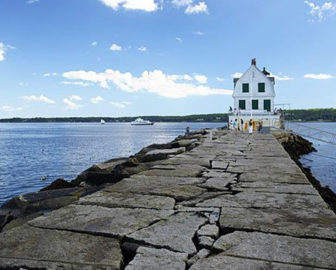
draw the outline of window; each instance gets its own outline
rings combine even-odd
[[[242,86],[242,92],[244,93],[248,93],[249,91],[249,84],[247,83],[243,83]]]
[[[246,104],[245,100],[239,100],[239,109],[241,110],[245,110],[246,108]]]
[[[269,113],[271,110],[271,100],[264,100],[264,110],[267,110]]]
[[[258,100],[252,100],[252,109],[254,110],[258,110],[259,108],[258,104]]]
[[[258,92],[265,92],[265,83],[258,83]]]

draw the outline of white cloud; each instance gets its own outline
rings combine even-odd
[[[193,79],[190,75],[186,74],[187,75],[183,75],[183,80],[190,81],[194,80]]]
[[[68,110],[77,110],[81,108],[82,106],[82,105],[77,104],[72,101],[71,102],[71,98],[72,97],[63,99],[63,103],[67,105],[66,108]]]
[[[52,73],[46,73],[42,75],[45,77],[58,76],[58,73],[54,72]]]
[[[32,95],[30,96],[23,96],[23,99],[27,101],[31,101],[44,102],[48,104],[56,104],[54,103],[56,102],[51,99],[43,95],[38,96]]]
[[[115,10],[117,10],[121,7],[122,7],[127,10],[127,9],[132,10],[143,10],[141,11],[151,12],[155,11],[159,8],[155,0],[101,0],[99,1],[103,3],[107,6],[110,7]]]
[[[114,107],[121,109],[126,107],[126,106],[131,104],[131,102],[115,102],[111,101],[110,104]]]
[[[80,96],[76,95],[71,95],[69,98],[70,100],[75,101],[81,101],[82,99]]]
[[[41,0],[27,0],[26,3],[29,4],[33,4],[38,2]]]
[[[98,44],[98,42],[97,41],[93,41],[91,44],[91,46],[97,46]]]
[[[98,97],[94,97],[90,99],[91,103],[97,104],[98,103],[104,101],[104,99],[100,96],[96,96]]]
[[[80,81],[62,81],[61,84],[68,85],[73,85],[85,87],[91,86],[91,84],[89,83],[84,82]]]
[[[6,60],[5,59],[5,47],[4,43],[0,42],[0,61]]]
[[[11,49],[10,50],[16,49],[15,47],[8,44],[4,44],[3,42],[0,42],[0,62],[5,60],[5,55],[7,51],[7,50]]]
[[[225,78],[217,77],[216,76],[216,80],[221,82],[225,81]]]
[[[192,4],[193,2],[193,0],[173,0],[172,3],[174,5],[178,7],[188,6]]]
[[[208,79],[206,76],[198,74],[196,74],[195,76],[194,74],[194,78],[198,83],[205,84],[206,84]]]
[[[234,78],[240,78],[243,74],[244,73],[237,72],[231,75],[233,79]]]
[[[15,111],[20,111],[24,109],[21,107],[15,107],[4,105],[5,106],[0,106],[0,111],[10,112]]]
[[[185,11],[186,14],[195,14],[204,13],[208,13],[208,9],[206,3],[204,2],[199,2],[198,4],[192,5],[188,5]]]
[[[319,21],[323,20],[325,18],[323,17],[334,15],[336,12],[336,1],[335,3],[331,2],[325,2],[321,5],[315,4],[314,2],[304,1],[304,3],[310,7],[310,13],[313,17],[317,17]]]
[[[114,84],[120,90],[128,92],[136,92],[145,91],[169,98],[183,98],[192,95],[204,96],[211,95],[227,95],[232,94],[232,90],[216,89],[201,85],[195,85],[190,83],[180,82],[176,82],[179,80],[189,80],[191,79],[190,75],[170,75],[164,74],[161,70],[147,71],[142,72],[141,77],[135,77],[129,72],[123,73],[117,70],[108,69],[103,72],[99,73],[92,71],[86,71],[82,70],[76,71],[71,71],[63,73],[63,77],[72,80],[80,80],[88,82],[96,83],[103,88],[109,88],[110,83]]]
[[[182,38],[178,37],[174,38],[179,42],[181,43],[183,41]]]
[[[122,49],[122,47],[116,44],[113,44],[110,46],[110,50],[115,51],[121,51]]]
[[[270,76],[273,76],[276,80],[281,81],[287,81],[292,80],[294,79],[290,77],[285,75],[278,75],[270,74]]]
[[[194,31],[194,33],[193,31],[194,35],[202,36],[206,34],[205,33],[201,31]]]
[[[143,52],[147,51],[147,48],[143,46],[142,46],[138,48],[138,50]]]
[[[306,74],[305,73],[304,78],[315,79],[319,80],[332,79],[333,77],[333,76],[329,74],[325,74],[319,73],[321,74],[316,74],[308,73],[310,74]]]

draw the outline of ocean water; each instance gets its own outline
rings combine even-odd
[[[336,145],[321,141],[313,138],[318,138],[326,141],[333,140],[336,144],[336,122],[327,123],[321,122],[314,122],[304,123],[298,122],[300,123],[290,123],[288,127],[294,131],[298,133],[311,142],[317,151],[301,157],[301,163],[306,167],[311,168],[312,173],[320,182],[323,186],[329,186],[336,193]],[[319,131],[324,131],[328,133],[325,133]]]
[[[173,140],[176,136],[184,134],[186,126],[190,126],[191,130],[224,126],[227,123],[156,123],[152,126],[132,126],[128,123],[107,123],[103,125],[98,123],[5,123],[0,123],[0,205],[14,196],[37,191],[59,178],[70,180],[74,178],[81,172],[96,163],[119,157],[127,157],[139,151],[144,147],[154,143],[165,143]],[[40,180],[46,176],[46,181]]]
[[[190,126],[192,130],[224,126],[227,123],[157,123],[152,126],[132,126],[128,123],[108,123],[104,125],[96,123],[0,123],[0,205],[7,200],[17,195],[39,190],[58,178],[70,180],[74,178],[81,172],[95,163],[118,157],[127,157],[137,152],[142,148],[153,143],[164,143],[173,140],[176,136],[184,134],[186,126]],[[319,152],[306,155],[301,160],[304,165],[310,167],[315,177],[324,185],[328,185],[336,192],[336,146],[308,138]],[[336,133],[336,123],[301,123],[305,125]],[[289,128],[296,129],[294,124]],[[46,176],[46,181],[40,180]]]

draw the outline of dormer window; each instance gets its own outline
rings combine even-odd
[[[242,92],[244,93],[248,93],[249,91],[249,84],[247,83],[243,83],[242,86]]]
[[[261,93],[265,92],[265,83],[258,83],[258,92]]]

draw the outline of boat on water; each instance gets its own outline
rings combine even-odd
[[[130,123],[132,124],[130,125],[153,125],[154,123],[148,120],[143,120],[142,118],[138,118]]]
[[[101,119],[100,123],[103,124],[105,124],[106,123],[104,119]]]

